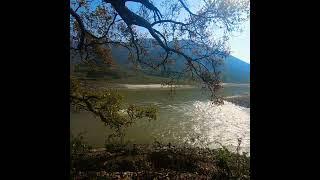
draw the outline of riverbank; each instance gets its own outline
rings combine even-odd
[[[79,79],[83,81],[82,82],[90,87],[98,88],[102,88],[129,89],[166,89],[171,88],[173,87],[178,89],[193,88],[199,88],[203,87],[200,84],[187,82],[180,82],[179,84],[171,85],[173,86],[163,84],[158,82],[146,82],[142,83],[118,82],[109,81],[105,80],[93,79]],[[251,84],[247,84],[227,83],[226,83],[221,84],[225,87],[249,87],[250,85]]]
[[[150,89],[173,88],[188,88],[199,88],[199,84],[198,86],[194,85],[178,84],[174,85],[170,86],[172,85],[154,84],[111,84],[112,87],[119,88],[136,89]],[[228,87],[234,87],[249,86],[249,84],[243,84],[227,83],[223,83],[223,86]]]
[[[178,89],[184,88],[182,89],[189,88],[196,88],[196,86],[188,85],[177,85],[169,86],[171,85],[154,84],[114,84],[113,87],[118,88],[135,89],[161,89],[176,88],[180,88]]]
[[[213,150],[204,148],[184,147],[176,147],[170,144],[166,145],[158,143],[151,145],[123,145],[111,144],[107,145],[105,149],[98,151],[93,151],[72,156],[72,172],[71,172],[73,179],[93,179],[97,178],[110,179],[182,179],[250,179],[250,162],[249,157],[236,153],[232,153],[226,149],[222,148]]]
[[[225,97],[225,100],[232,103],[236,104],[236,105],[248,108],[250,108],[250,95],[241,95],[237,96],[233,96]]]

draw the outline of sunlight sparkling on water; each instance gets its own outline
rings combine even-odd
[[[186,117],[183,121],[180,121],[178,126],[180,130],[186,132],[185,137],[178,137],[189,144],[198,146],[202,146],[209,143],[209,147],[222,147],[218,144],[220,143],[234,151],[238,143],[238,138],[242,139],[240,147],[242,152],[250,152],[250,108],[245,108],[234,104],[229,102],[225,102],[224,105],[218,106],[214,105],[209,101],[204,102],[198,101],[181,105],[169,105],[171,109],[178,112],[182,114]]]

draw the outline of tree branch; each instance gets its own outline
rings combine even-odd
[[[179,0],[179,1],[185,10],[191,14],[192,15],[197,16],[199,16],[195,14],[190,11],[190,10],[183,1],[184,0]]]
[[[116,18],[118,14],[116,12],[112,22],[110,24],[107,29],[105,36],[107,35],[111,27],[115,22]]]
[[[81,33],[80,31],[80,38],[79,36],[80,40],[79,43],[77,47],[79,49],[81,49],[84,43],[85,33],[86,32],[85,27],[82,21],[80,16],[71,8],[70,7],[70,12],[73,17],[75,18],[79,25]]]
[[[153,26],[157,24],[169,22],[171,23],[178,24],[185,26],[192,24],[190,23],[186,23],[188,24],[184,23],[171,20],[158,20],[160,21],[156,21],[151,24],[151,26]]]
[[[148,1],[150,0],[126,0],[126,2],[128,1],[141,3],[142,4],[150,10],[154,12],[154,14],[159,18],[157,19],[161,20],[162,15],[158,8],[153,5],[153,4]]]
[[[168,46],[167,43],[167,41],[165,37],[163,36],[165,35],[163,35],[158,31],[155,29],[153,29],[154,31],[162,37],[164,41],[166,46]]]
[[[137,60],[140,61],[139,49],[137,45],[135,40],[133,31],[131,27],[132,26],[128,26],[129,31],[131,35],[131,40],[135,47],[136,48]]]

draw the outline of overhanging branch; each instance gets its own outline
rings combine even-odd
[[[86,32],[85,27],[82,21],[80,16],[71,8],[70,9],[70,14],[74,17],[78,24],[80,28],[80,38],[79,36],[80,40],[79,43],[77,47],[79,49],[81,49],[84,43],[85,33]]]

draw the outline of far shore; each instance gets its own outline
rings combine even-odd
[[[226,101],[236,104],[236,105],[248,108],[250,108],[250,95],[248,94],[246,95],[231,96],[225,97],[225,99]]]
[[[115,88],[134,89],[166,89],[171,88],[171,86],[158,84],[113,84],[112,86]],[[250,108],[250,94],[243,94],[241,95],[229,96],[225,97],[225,100],[231,102],[235,104],[243,107]],[[197,86],[191,85],[174,85],[173,87],[178,89],[182,89],[197,88]],[[234,86],[238,85],[240,86],[249,85],[247,84],[234,84],[224,83],[224,86],[229,86],[227,85]]]
[[[112,87],[117,88],[134,89],[155,89],[170,88],[172,87],[182,89],[197,88],[201,86],[191,85],[177,85],[169,86],[171,85],[154,84],[118,84],[114,83],[116,84],[110,84]],[[245,84],[227,83],[223,83],[223,86],[250,86],[249,84]]]
[[[154,84],[116,84],[112,85],[115,86],[117,88],[135,89],[148,89],[152,88],[150,89],[167,88],[172,88],[170,87],[179,88],[196,88],[196,86],[190,85],[177,85],[169,86],[171,85]]]

